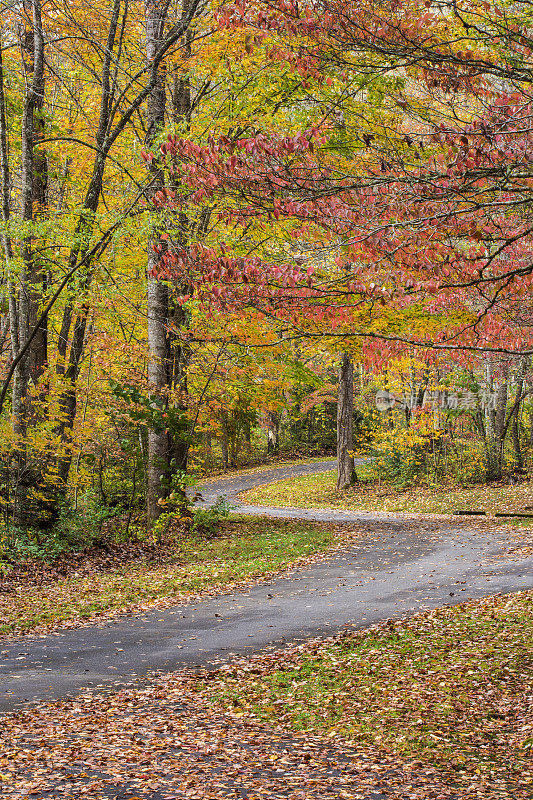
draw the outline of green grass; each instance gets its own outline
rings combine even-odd
[[[511,596],[493,598],[424,614],[410,620],[384,624],[368,631],[345,634],[322,643],[302,646],[289,652],[242,661],[200,683],[199,693],[245,716],[250,715],[292,729],[348,739],[354,745],[376,746],[409,758],[416,758],[455,772],[460,780],[476,774],[491,780],[533,782],[533,717],[531,705],[531,680],[533,676],[533,592],[524,592]]]
[[[332,471],[296,477],[275,482],[253,489],[243,494],[247,502],[284,506],[346,509],[344,510],[378,511],[412,513],[449,514],[459,510],[482,510],[490,514],[509,511],[520,511],[529,506],[533,507],[533,492],[530,483],[524,483],[513,486],[500,484],[482,485],[469,488],[444,486],[416,487],[405,490],[370,480],[368,476],[369,466],[357,469],[362,482],[351,489],[339,492],[335,490],[336,472]]]
[[[24,632],[43,626],[50,626],[67,621],[86,620],[103,613],[118,612],[144,604],[162,601],[176,602],[188,596],[259,577],[285,568],[299,559],[324,551],[335,542],[335,532],[328,525],[305,522],[235,517],[224,526],[222,534],[212,539],[190,537],[176,544],[171,563],[159,565],[138,562],[127,567],[81,577],[71,576],[46,585],[18,583],[14,593],[0,594],[0,633],[7,634]]]

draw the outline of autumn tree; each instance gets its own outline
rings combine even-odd
[[[358,337],[375,348],[411,346],[453,353],[529,354],[531,347],[531,320],[527,310],[531,294],[529,149],[531,145],[530,51],[526,7],[519,3],[511,10],[497,4],[440,4],[438,8],[402,2],[354,5],[338,0],[320,5],[267,1],[225,5],[218,16],[222,27],[257,32],[268,41],[265,57],[287,65],[308,93],[306,127],[286,136],[258,127],[248,135],[214,137],[202,147],[185,140],[168,141],[168,153],[183,165],[192,196],[222,197],[227,211],[217,219],[266,236],[276,225],[280,242],[286,231],[305,248],[310,263],[314,254],[327,248],[340,267],[319,275],[306,274],[291,258],[291,247],[263,248],[262,258],[204,242],[169,253],[167,266],[195,274],[199,294],[226,305],[253,304],[288,334],[342,343]],[[500,411],[486,421],[491,464],[500,461],[506,381],[502,381]]]
[[[1,109],[3,241],[6,263],[4,282],[9,299],[11,357],[0,398],[2,406],[14,378],[13,394],[14,518],[17,524],[43,526],[53,520],[65,491],[72,459],[73,433],[77,409],[77,385],[84,357],[90,305],[89,294],[101,258],[125,219],[146,199],[145,183],[134,179],[121,148],[133,129],[135,120],[158,83],[161,65],[167,53],[182,40],[200,3],[193,1],[157,42],[146,61],[139,49],[139,5],[116,0],[110,9],[83,3],[41,7],[41,2],[30,0],[7,10],[4,26]],[[26,77],[19,84],[25,87],[20,149],[12,140],[17,133],[16,119],[8,115],[8,92],[19,87],[5,85],[21,75]],[[52,126],[44,89],[47,80],[54,83],[55,103],[59,94],[74,111],[74,120],[66,119],[62,130],[57,117]],[[111,216],[102,215],[103,191],[112,191],[126,178],[128,197],[120,200]],[[61,187],[50,185],[46,164],[60,156],[67,167]],[[48,223],[46,193],[58,192],[61,200]],[[38,443],[39,435],[29,436],[29,427],[36,432],[38,419],[45,420],[48,444]],[[56,336],[46,344],[47,320],[53,310]],[[86,107],[74,100],[81,91],[89,102]],[[17,61],[16,46],[22,36],[21,61]],[[80,183],[74,186],[68,175],[76,171]],[[75,39],[78,43],[76,51],[63,49]],[[39,399],[39,414],[35,413],[34,397]],[[111,164],[115,171],[113,179],[106,171]],[[6,58],[13,69],[6,73]],[[80,148],[84,158],[81,170]]]

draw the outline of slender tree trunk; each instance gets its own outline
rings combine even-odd
[[[24,0],[23,8],[27,15],[27,23],[21,33],[21,41],[27,88],[22,117],[21,136],[21,219],[30,224],[35,218],[45,213],[47,185],[47,162],[45,153],[38,148],[39,142],[44,136],[43,110],[45,86],[44,47],[40,0]],[[47,354],[47,318],[42,321],[37,332],[15,372],[12,408],[15,443],[14,505],[13,516],[15,525],[23,527],[46,524],[48,515],[43,504],[31,502],[32,489],[41,489],[42,469],[28,451],[26,439],[29,427],[37,423],[33,402],[31,382],[36,386],[46,366]],[[40,258],[34,250],[33,236],[29,235],[22,243],[22,265],[18,279],[17,314],[18,318],[17,345],[18,353],[26,345],[40,315],[46,284],[45,274]]]
[[[223,466],[227,471],[229,465],[229,429],[227,416],[227,412],[223,409],[221,412],[221,450]]]
[[[168,288],[161,282],[149,277],[147,298],[148,310],[148,342],[149,350],[148,379],[159,401],[168,387]],[[162,510],[158,500],[167,496],[168,490],[169,466],[170,459],[169,436],[165,430],[149,429],[148,434],[148,492],[147,496],[149,524],[153,524]],[[149,256],[148,268],[153,268],[152,260],[154,256]]]
[[[235,409],[231,416],[231,424],[229,440],[229,463],[231,467],[237,467],[237,460],[239,449],[239,434]]]
[[[526,356],[521,359],[519,366],[517,378],[517,386],[514,401],[505,424],[506,430],[510,423],[513,446],[515,454],[516,469],[520,472],[524,469],[524,460],[520,438],[520,414],[522,402],[525,394],[525,376],[531,360]]]
[[[8,296],[8,310],[11,350],[12,360],[19,356],[20,351],[19,310],[13,270],[13,261],[14,253],[11,239],[7,231],[7,225],[11,215],[10,200],[11,180],[8,149],[8,135],[3,61],[2,52],[3,42],[0,40],[0,147],[2,206],[2,220],[4,224],[2,239],[6,268],[6,288]],[[25,464],[25,449],[24,445],[25,427],[25,387],[27,383],[26,377],[18,368],[15,373],[12,394],[12,414],[15,439],[15,446],[11,465],[11,481],[13,485],[13,495],[14,513],[18,513],[23,498],[20,497],[20,476]]]
[[[339,370],[339,381],[337,411],[337,456],[338,470],[337,489],[341,490],[353,485],[357,479],[354,466],[354,459],[350,453],[353,449],[353,408],[354,372],[353,363],[348,355],[344,353],[341,358],[341,362]]]
[[[506,420],[506,415],[508,396],[508,379],[506,376],[498,388],[496,398],[495,423],[495,430],[497,446],[498,468],[500,478],[503,470],[504,450],[505,440],[507,431]]]
[[[529,448],[528,461],[530,468],[533,463],[533,413],[530,409],[529,423],[530,421],[529,430]]]
[[[521,403],[519,399],[515,403],[515,407],[513,413],[511,431],[516,464],[516,468],[520,471],[522,471],[524,467],[524,463],[520,440],[520,415]],[[517,389],[517,399],[521,396],[523,389],[523,378],[519,383]]]
[[[189,347],[183,340],[182,335],[190,325],[190,315],[172,295],[169,299],[169,345],[171,365],[171,387],[173,395],[173,402],[179,412],[182,423],[182,431],[175,431],[170,443],[171,451],[171,460],[178,470],[187,471],[189,447],[188,424],[189,396],[188,389],[188,370],[191,356]],[[178,234],[181,246],[186,247],[188,233],[186,216],[181,214],[179,220],[179,230]],[[180,294],[187,294],[191,291],[189,286],[183,286],[178,289]]]
[[[268,422],[267,437],[267,452],[270,454],[278,454],[280,445],[279,438],[280,422],[279,413],[274,411],[269,411],[267,417]]]
[[[493,384],[492,375],[492,366],[489,361],[485,367],[485,383],[487,394],[487,404],[485,410],[485,424],[486,452],[487,464],[486,468],[487,480],[497,480],[501,478],[501,473],[499,465],[499,449],[496,426],[496,410],[488,398],[492,389]]]
[[[160,243],[159,231],[154,230],[149,244],[148,271],[148,295],[147,302],[149,359],[148,378],[156,396],[165,403],[171,401],[185,421],[188,407],[188,393],[187,376],[190,354],[187,346],[183,343],[181,334],[189,324],[189,315],[176,300],[168,286],[157,279],[156,274],[158,257],[154,247]],[[167,497],[173,470],[187,470],[189,440],[184,426],[179,430],[150,430],[148,440],[148,483],[147,502],[148,524],[152,525],[161,513],[161,500]],[[161,65],[157,82],[148,98],[146,143],[150,146],[164,126],[166,105],[165,70]],[[161,46],[168,7],[168,0],[145,0],[147,55],[148,60],[152,59]],[[173,117],[175,122],[188,121],[191,111],[191,96],[188,75],[175,75],[173,91]],[[189,223],[186,215],[179,214],[176,237],[183,248],[187,245]],[[151,193],[164,187],[164,174],[156,165],[152,170]],[[186,294],[188,286],[176,287],[176,294]],[[189,50],[190,42],[188,32],[185,37],[184,52]],[[189,7],[189,0],[183,0],[182,9],[185,14]]]
[[[149,356],[148,367],[148,378],[157,400],[166,402],[165,394],[169,387],[169,297],[167,284],[159,280],[154,274],[158,263],[158,256],[155,249],[160,241],[158,230],[154,230],[148,245],[147,328]],[[151,429],[148,433],[148,478],[147,509],[149,526],[153,524],[161,512],[160,501],[168,495],[168,485],[170,456],[168,431]],[[146,143],[150,147],[164,126],[166,105],[165,72],[161,65],[156,84],[148,97],[146,119],[147,128]],[[147,61],[151,61],[161,45],[169,2],[157,0],[145,0],[146,31],[146,47]],[[164,187],[164,173],[155,165],[151,170],[151,195]]]
[[[6,269],[6,288],[8,296],[8,313],[12,358],[18,357],[20,345],[18,327],[18,311],[12,271],[13,253],[13,247],[11,239],[7,231],[11,213],[10,203],[11,181],[9,162],[8,137],[3,58],[3,42],[0,36],[0,166],[1,188],[1,207],[3,227],[2,240]]]
[[[246,452],[250,458],[252,452],[251,431],[251,421],[248,417],[244,424],[244,437]]]
[[[24,5],[25,10],[33,15],[33,28],[27,30],[24,39],[24,49],[33,78],[32,91],[27,99],[23,122],[23,129],[28,124],[28,132],[24,131],[23,146],[27,142],[28,150],[27,158],[23,158],[23,215],[26,220],[40,219],[47,215],[48,205],[47,191],[48,187],[48,164],[46,151],[39,145],[45,134],[44,106],[45,88],[44,47],[44,34],[42,28],[40,0],[25,0]],[[41,258],[34,252],[30,241],[25,249],[27,274],[28,312],[28,337],[40,318],[47,282],[47,269]],[[48,347],[48,320],[46,316],[40,322],[37,333],[32,342],[29,351],[29,367],[32,383],[36,386],[47,365]],[[26,175],[26,170],[31,170],[30,174]]]

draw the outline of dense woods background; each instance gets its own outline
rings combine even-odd
[[[353,452],[374,457],[369,492],[377,479],[398,486],[526,480],[533,453],[531,262],[531,47],[529,9],[526,3],[366,2],[356,5],[338,0],[301,4],[289,0],[225,3],[116,0],[112,3],[28,0],[2,3],[0,81],[0,146],[2,209],[0,501],[2,558],[86,544],[104,535],[145,537],[162,513],[192,517],[185,491],[202,474],[276,457],[339,454],[339,491],[358,481]],[[389,392],[389,410],[377,410],[377,391]]]

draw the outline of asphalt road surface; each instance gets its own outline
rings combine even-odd
[[[133,615],[121,615],[112,621],[43,635],[31,635],[0,641],[0,710],[10,711],[35,702],[68,696],[85,687],[103,688],[144,678],[147,674],[220,663],[233,654],[251,652],[320,635],[329,635],[346,627],[364,627],[384,619],[401,617],[431,608],[533,587],[533,558],[515,561],[502,558],[502,542],[497,532],[477,531],[438,522],[430,523],[386,515],[280,509],[241,505],[239,512],[344,522],[365,522],[368,533],[344,551],[327,555],[312,565],[240,592],[227,594],[184,605]],[[231,497],[247,488],[290,475],[322,471],[333,468],[332,461],[288,466],[208,481],[203,492],[206,502],[213,502],[221,493]]]

